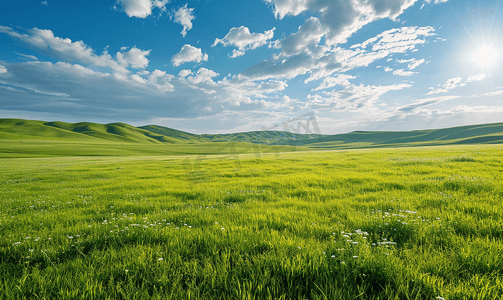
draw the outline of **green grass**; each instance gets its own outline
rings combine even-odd
[[[108,141],[87,142],[77,141],[79,142],[52,140],[5,140],[0,143],[0,158],[43,157],[84,156],[147,156],[170,155],[222,155],[233,156],[237,154],[250,153],[275,153],[299,151],[309,151],[309,148],[289,146],[274,146],[232,142],[195,143],[191,144],[168,144],[122,143],[106,142]]]
[[[501,299],[503,294],[503,185],[503,147],[499,145],[465,146],[436,147],[208,156],[200,155],[170,156],[3,158],[0,180],[0,299],[437,299]]]

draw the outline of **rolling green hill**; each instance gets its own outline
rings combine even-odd
[[[176,138],[187,141],[188,142],[207,142],[211,141],[210,139],[206,139],[205,137],[195,134],[189,133],[182,131],[161,126],[155,125],[149,125],[147,126],[142,126],[137,128],[139,128],[159,135],[169,137]]]
[[[139,143],[148,143],[152,144],[167,143],[173,144],[180,143],[185,143],[185,140],[157,134],[153,132],[122,123],[101,124],[86,122],[75,123],[35,121],[31,120],[13,119],[0,119],[0,139],[29,140],[35,139],[40,140],[57,140],[91,142],[102,142]]]
[[[202,142],[242,142],[271,145],[283,145],[300,146],[319,149],[324,148],[329,149],[391,147],[422,146],[458,144],[503,143],[503,123],[474,125],[440,129],[409,131],[390,131],[386,132],[372,131],[357,131],[345,134],[328,135],[308,134],[302,134],[280,131],[258,131],[227,134],[208,134],[198,135],[183,133],[191,136],[191,140]],[[169,134],[173,131],[176,132],[176,137],[180,137],[180,131],[175,130],[159,126],[145,126],[144,129],[149,130],[153,127],[157,128],[153,132],[160,134]]]
[[[250,132],[246,132],[227,134],[203,134],[202,136],[212,141],[228,141],[243,142],[263,144],[286,145],[296,145],[300,143],[305,144],[309,144],[309,140],[310,141],[317,138],[322,138],[322,135],[314,134],[300,134],[282,131],[254,131]]]
[[[98,124],[89,122],[69,123],[55,121],[51,122],[16,119],[0,119],[0,151],[3,157],[33,156],[96,155],[161,155],[250,153],[326,149],[353,149],[362,148],[432,146],[463,144],[503,144],[503,123],[483,124],[440,129],[395,132],[391,131],[386,132],[358,131],[345,134],[328,135],[302,134],[280,131],[257,131],[226,134],[195,134],[156,125],[136,127],[123,123]]]
[[[327,135],[307,140],[302,140],[296,141],[296,145],[314,148],[359,148],[421,146],[459,144],[477,144],[482,143],[486,144],[503,143],[503,123],[493,123],[491,124],[486,124],[465,126],[441,129],[395,132],[382,132],[360,131],[352,132],[347,134]]]

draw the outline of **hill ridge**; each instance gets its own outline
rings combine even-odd
[[[254,131],[220,134],[196,134],[157,125],[149,125],[136,127],[122,122],[118,122],[103,124],[88,122],[69,123],[58,121],[46,121],[0,118],[0,140],[65,140],[79,142],[99,142],[151,144],[196,144],[220,142],[234,142],[271,145],[278,145],[301,146],[319,149],[361,148],[442,145],[454,144],[503,143],[503,123],[494,123],[458,126],[454,127],[435,129],[404,131],[354,131],[349,133],[329,135],[296,133],[285,131]]]

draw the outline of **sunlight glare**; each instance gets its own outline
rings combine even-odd
[[[496,48],[490,45],[481,45],[472,55],[472,60],[475,64],[479,66],[479,67],[488,68],[495,64],[497,60],[498,54],[499,54]]]

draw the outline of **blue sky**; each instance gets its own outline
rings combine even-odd
[[[70,122],[89,121],[102,123],[125,122],[134,125],[156,124],[196,133],[222,133],[261,130],[311,112],[316,116],[321,133],[332,134],[363,130],[417,130],[503,121],[503,15],[497,1],[437,0],[251,0],[244,1],[226,0],[94,0],[82,1],[50,0],[44,1],[8,0],[0,2],[0,118],[20,118]]]

